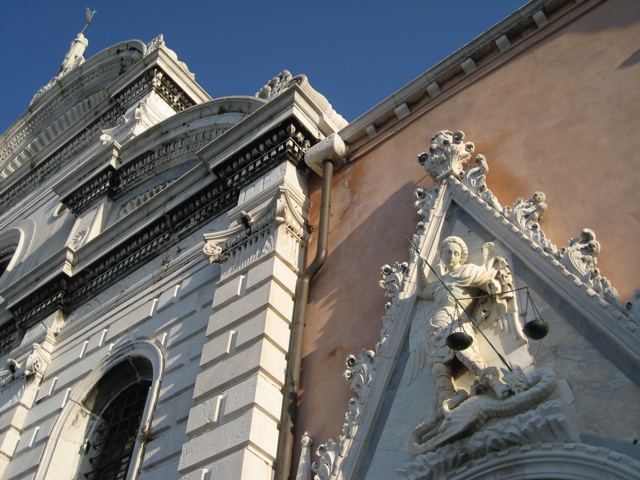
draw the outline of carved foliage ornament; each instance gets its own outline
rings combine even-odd
[[[450,175],[452,175],[459,178],[462,174],[464,166],[468,163],[474,148],[474,144],[470,142],[463,143],[464,133],[460,131],[454,133],[446,130],[437,133],[430,141],[429,153],[421,153],[418,157],[419,162],[434,180],[440,181]]]
[[[542,191],[535,192],[531,199],[518,198],[512,206],[502,207],[493,193],[487,187],[486,178],[489,171],[488,163],[484,155],[477,155],[475,160],[476,166],[470,166],[464,170],[474,149],[473,142],[463,143],[464,133],[460,131],[455,133],[445,130],[439,132],[430,140],[430,152],[418,155],[418,161],[432,178],[440,182],[450,176],[459,180],[472,192],[492,208],[503,215],[554,258],[558,259],[565,268],[600,295],[607,302],[619,310],[626,313],[629,309],[622,305],[617,291],[605,277],[601,276],[596,266],[596,257],[601,249],[594,232],[587,228],[582,231],[580,236],[569,240],[567,247],[558,248],[549,241],[540,227],[540,223],[547,209],[546,196]],[[426,215],[424,222],[429,222],[430,209],[438,195],[438,186],[425,189],[419,187],[416,191],[416,207],[419,214]]]
[[[264,85],[255,95],[257,97],[269,101],[275,98],[288,88],[294,84],[299,83],[300,77],[293,77],[291,73],[287,70],[283,70],[283,71]]]

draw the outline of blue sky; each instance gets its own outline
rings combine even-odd
[[[121,41],[137,39],[147,42],[162,33],[168,47],[174,50],[196,76],[196,80],[213,97],[236,95],[252,95],[265,83],[285,68],[294,75],[306,73],[312,86],[327,97],[339,114],[352,121],[509,14],[525,4],[526,0],[379,0],[341,0],[204,1],[186,0],[179,2],[132,0],[127,2],[115,0],[55,0],[43,1],[23,0],[3,3],[0,24],[0,42],[2,53],[0,132],[4,132],[28,106],[33,95],[55,75],[72,41],[84,25],[85,6],[98,10],[85,34],[89,40],[86,58]]]

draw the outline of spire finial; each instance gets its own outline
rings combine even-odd
[[[86,17],[86,23],[81,32],[79,33],[83,34],[84,30],[89,26],[93,17],[97,11],[95,10],[91,11],[89,7],[86,7],[85,11]]]
[[[86,24],[71,44],[71,46],[63,61],[58,73],[59,76],[63,72],[71,68],[79,62],[81,62],[85,60],[80,60],[84,54],[88,45],[88,41],[83,33],[90,24],[93,17],[97,11],[95,10],[92,11],[87,6],[85,10],[86,18]]]

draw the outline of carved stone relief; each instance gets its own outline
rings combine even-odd
[[[566,271],[557,281],[583,285],[585,298],[595,295],[601,297],[600,305],[609,317],[626,318],[631,330],[638,331],[640,289],[633,300],[622,307],[613,286],[597,271],[595,258],[601,247],[593,231],[585,229],[565,247],[557,248],[547,240],[539,226],[547,207],[545,195],[538,191],[529,199],[518,198],[513,206],[503,208],[487,186],[486,179],[489,168],[485,157],[478,154],[475,165],[463,170],[473,150],[473,143],[463,143],[463,132],[442,131],[432,138],[430,152],[421,154],[418,159],[430,176],[442,184],[426,189],[417,189],[415,206],[422,219],[412,240],[422,254],[411,251],[409,262],[383,266],[380,285],[393,300],[387,303],[380,340],[376,345],[376,353],[363,349],[359,356],[349,355],[344,377],[352,382],[352,389],[359,395],[350,400],[342,432],[337,441],[330,440],[318,448],[319,459],[315,464],[316,479],[345,479],[376,472],[372,478],[386,478],[390,471],[380,474],[371,454],[375,451],[384,457],[380,462],[395,462],[397,476],[408,479],[446,479],[454,469],[488,455],[493,451],[548,442],[577,442],[577,435],[573,415],[567,411],[570,398],[557,391],[557,374],[549,367],[535,368],[524,333],[531,336],[532,330],[523,327],[529,307],[538,321],[539,314],[528,291],[516,284],[508,252],[498,242],[474,241],[473,250],[460,238],[449,234],[436,254],[436,246],[444,234],[444,213],[455,199],[473,200],[478,212],[491,218],[493,228],[504,229],[510,233],[521,232],[516,238],[531,250],[538,263],[551,262],[552,267]],[[402,385],[432,378],[431,401],[425,420],[414,428],[409,436],[405,452],[388,450],[388,445],[368,447],[376,420],[373,412],[383,399],[391,373],[389,359],[397,358],[404,336],[408,336],[409,356],[402,364]],[[485,350],[480,351],[468,346],[450,344],[448,335],[464,332],[474,346],[479,341]],[[495,352],[488,361],[483,357],[490,339],[476,327],[486,332],[492,330],[490,337],[504,353]],[[455,359],[457,372],[463,365],[465,386],[458,384],[459,373],[454,374],[450,363]],[[442,263],[433,267],[420,256],[425,252]],[[368,451],[365,470],[358,470],[366,447]],[[447,230],[471,231],[464,222]],[[406,399],[401,398],[398,408],[406,413]],[[389,420],[389,430],[397,430],[398,425]],[[406,456],[410,453],[415,457],[411,462]],[[448,216],[446,222],[459,222]],[[475,260],[466,262],[472,252]],[[567,282],[567,275],[576,280]]]
[[[264,257],[275,251],[277,244],[284,257],[294,268],[298,268],[300,246],[306,246],[309,238],[299,201],[290,190],[284,188],[279,191],[278,196],[260,209],[248,211],[244,210],[239,211],[230,229],[224,232],[204,235],[205,241],[203,251],[210,263],[222,263],[221,281],[225,279],[246,267],[260,258]]]

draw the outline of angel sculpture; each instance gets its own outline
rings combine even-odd
[[[466,264],[468,250],[464,241],[455,235],[444,239],[440,246],[441,261],[439,278],[434,281],[428,281],[422,258],[418,259],[418,294],[421,298],[434,300],[433,313],[426,321],[426,356],[434,379],[435,393],[430,415],[434,427],[443,417],[443,409],[451,410],[466,400],[470,394],[464,389],[455,387],[453,379],[453,365],[455,358],[476,377],[479,385],[494,391],[499,399],[509,393],[507,385],[500,380],[500,373],[496,367],[488,365],[481,355],[475,341],[466,349],[454,352],[446,343],[446,338],[454,330],[462,330],[473,339],[475,335],[470,316],[473,312],[476,324],[485,321],[500,322],[501,327],[509,329],[519,338],[523,338],[518,318],[511,273],[505,259],[498,256],[487,259],[490,247],[496,248],[490,242],[483,247],[484,265]],[[484,296],[481,302],[476,302],[475,297]]]

